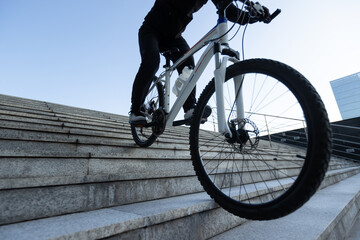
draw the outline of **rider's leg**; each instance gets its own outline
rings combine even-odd
[[[190,48],[186,41],[183,37],[181,37],[181,36],[170,42],[170,48],[177,48],[180,50],[174,54],[173,55],[171,59],[174,62],[186,53]],[[189,119],[192,117],[196,103],[196,87],[195,87],[185,102],[183,106],[184,112],[184,119]],[[177,70],[180,75],[182,71],[185,66],[189,66],[190,68],[194,68],[195,64],[193,56],[191,56],[182,64],[177,68]],[[207,117],[210,116],[211,112],[211,108],[208,106],[206,106],[203,113],[203,121],[206,121]]]
[[[160,60],[159,51],[159,45],[158,38],[151,28],[143,25],[139,31],[139,44],[141,57],[141,61],[142,61],[137,74],[134,81],[133,86],[131,102],[132,103],[129,123],[142,122],[146,121],[146,119],[140,111],[140,108],[144,101],[148,90],[155,75],[159,67]]]
[[[178,47],[179,51],[172,54],[171,59],[174,63],[176,61],[187,52],[190,48],[185,39],[181,36],[173,40],[169,41],[167,41],[165,45],[167,49],[173,49]],[[196,103],[196,88],[195,86],[193,90],[185,102],[183,106],[184,112],[184,119],[189,119],[192,117]],[[178,73],[181,74],[184,67],[187,66],[191,68],[195,68],[195,64],[193,56],[191,56],[183,63],[177,68]],[[206,106],[203,115],[203,121],[206,121],[207,117],[211,114],[211,108],[208,106]],[[160,45],[161,49],[163,46],[161,43]]]
[[[169,48],[177,48],[180,50],[171,56],[171,60],[174,62],[176,61],[187,52],[190,48],[185,39],[181,36],[169,42]],[[189,96],[185,102],[183,106],[184,111],[185,113],[194,108],[196,103],[196,88],[194,88],[194,89]],[[178,73],[181,74],[184,67],[187,66],[193,69],[195,65],[194,59],[192,55],[183,63],[177,68]]]

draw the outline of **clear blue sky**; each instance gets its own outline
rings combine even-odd
[[[129,111],[132,84],[140,63],[137,39],[137,33],[145,15],[153,5],[154,0],[0,0],[0,94],[16,96],[126,115]],[[340,119],[329,81],[360,71],[360,27],[360,0],[337,1],[333,0],[304,0],[300,1],[278,0],[259,1],[273,11],[277,8],[282,8],[282,13],[271,24],[267,25],[261,23],[250,25],[246,33],[245,52],[246,58],[261,57],[275,59],[289,64],[304,74],[318,90],[324,101],[332,121]],[[215,8],[210,0],[195,16],[183,35],[191,46],[216,23]],[[241,34],[231,42],[232,47],[240,50]],[[204,83],[210,79],[210,74],[203,79]]]

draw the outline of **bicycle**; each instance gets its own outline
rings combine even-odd
[[[226,7],[234,0],[230,0],[218,8],[218,24],[176,62],[170,65],[169,52],[163,53],[166,60],[165,71],[153,81],[142,109],[149,121],[146,125],[131,125],[133,139],[140,147],[148,147],[162,134],[167,126],[176,126],[188,123],[190,124],[190,150],[193,167],[200,182],[207,193],[224,209],[240,217],[257,220],[267,220],[282,217],[301,207],[317,190],[327,170],[331,149],[331,132],[327,112],[319,95],[307,79],[297,71],[284,63],[268,59],[258,59],[240,60],[239,52],[229,47],[228,36],[229,32],[225,14]],[[190,123],[183,119],[175,121],[176,116],[213,56],[215,56],[215,66],[214,77],[201,93]],[[207,46],[195,67],[186,84],[170,109],[170,74],[187,58]],[[300,137],[304,142],[304,147],[282,152],[280,146],[285,146],[284,142],[274,143],[271,139],[275,133],[289,132],[295,129],[303,129]],[[251,15],[262,14],[259,4],[248,1],[242,1],[244,7]],[[203,116],[207,105],[213,110],[208,120],[204,121]],[[270,22],[280,13],[279,8],[271,16]]]

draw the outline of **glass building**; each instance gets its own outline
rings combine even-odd
[[[342,117],[344,120],[357,117],[360,117],[360,72],[359,72],[330,82],[334,95]]]

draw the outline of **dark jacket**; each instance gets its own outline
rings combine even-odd
[[[148,25],[157,32],[163,36],[169,38],[174,38],[179,37],[189,23],[193,18],[193,13],[197,12],[202,6],[208,2],[208,0],[156,0],[155,4],[151,10],[145,18],[144,25]],[[243,24],[247,22],[247,13],[243,12],[237,8],[232,4],[227,10],[226,14],[229,20],[233,22],[237,21],[239,14],[246,14],[240,17],[241,21],[238,23]],[[216,5],[223,0],[210,0]]]

